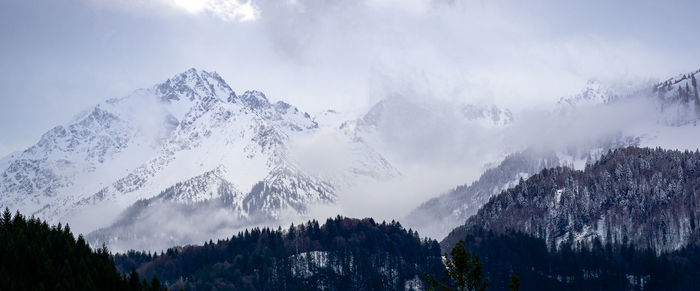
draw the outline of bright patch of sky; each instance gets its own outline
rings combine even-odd
[[[186,10],[187,12],[195,14],[202,13],[209,13],[216,17],[218,17],[225,21],[250,21],[255,20],[258,16],[258,11],[253,6],[250,0],[243,2],[236,0],[173,0],[176,5]]]

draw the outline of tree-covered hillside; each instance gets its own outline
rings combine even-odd
[[[478,254],[483,264],[484,276],[490,280],[490,286],[498,290],[500,286],[505,286],[510,282],[513,272],[520,278],[520,290],[700,290],[700,245],[689,245],[678,250],[658,255],[650,249],[639,249],[630,245],[620,245],[604,244],[596,238],[591,245],[563,243],[558,249],[548,249],[544,240],[527,234],[509,231],[500,233],[473,228],[463,238],[466,247],[471,253]]]
[[[398,222],[377,223],[371,219],[351,219],[338,216],[321,225],[315,220],[285,230],[255,229],[239,233],[229,239],[206,243],[202,246],[188,246],[181,248],[172,248],[157,256],[134,251],[114,256],[118,268],[124,272],[135,266],[139,273],[147,277],[155,275],[172,288],[190,290],[315,290],[319,289],[334,290],[402,290],[421,287],[425,274],[442,274],[439,243],[432,240],[421,240],[416,232],[404,229]]]
[[[632,245],[641,249],[651,249],[657,252],[677,250],[697,239],[700,222],[700,152],[694,152],[630,147],[611,151],[594,164],[586,167],[584,171],[562,168],[546,169],[526,180],[494,197],[473,216],[469,218],[464,226],[457,228],[443,241],[443,246],[448,247],[464,237],[470,228],[477,227],[500,232],[514,230],[526,233],[545,240],[549,248],[554,248],[565,242],[583,242],[590,243],[595,239],[615,245]]]
[[[13,216],[6,207],[0,222],[0,290],[158,290],[162,289],[158,279],[154,278],[150,283],[139,279],[138,274],[132,272],[129,276],[119,274],[105,247],[94,251],[80,235],[76,240],[68,226],[50,226],[45,222],[35,218],[27,218],[18,213]]]
[[[629,147],[610,151],[597,162],[580,171],[561,167],[544,170],[526,180],[521,180],[518,185],[495,196],[462,226],[455,229],[441,243],[443,250],[447,251],[461,239],[471,252],[479,254],[484,264],[484,271],[495,287],[508,283],[513,272],[520,277],[522,290],[695,290],[700,289],[700,190],[700,152],[696,152]]]

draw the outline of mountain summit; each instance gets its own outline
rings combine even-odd
[[[150,88],[138,90],[126,97],[110,99],[94,107],[90,113],[69,124],[58,126],[43,135],[38,143],[24,151],[6,158],[8,166],[0,171],[0,204],[53,221],[67,221],[77,230],[85,233],[100,228],[101,237],[120,240],[142,238],[146,241],[151,237],[145,234],[108,232],[112,224],[115,231],[128,224],[134,229],[153,229],[148,223],[162,223],[153,216],[165,213],[154,207],[166,205],[170,218],[162,218],[172,223],[176,216],[196,224],[188,213],[172,213],[176,209],[187,211],[206,208],[226,219],[215,222],[229,228],[277,218],[283,215],[304,215],[312,204],[335,204],[337,190],[360,176],[371,179],[390,178],[398,173],[382,157],[360,141],[346,140],[361,153],[348,158],[355,161],[345,169],[324,176],[309,171],[291,155],[294,140],[313,136],[319,127],[310,115],[283,101],[271,103],[263,93],[249,90],[238,96],[217,73],[190,69]],[[161,234],[170,238],[170,243],[188,243],[187,238],[171,234]],[[212,225],[214,233],[220,227]],[[201,234],[209,238],[212,233]]]

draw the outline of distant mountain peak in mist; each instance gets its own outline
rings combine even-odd
[[[574,96],[570,97],[562,97],[557,104],[562,105],[566,105],[574,107],[585,105],[598,105],[611,103],[619,98],[619,94],[612,89],[611,87],[596,79],[592,79],[587,82],[582,90]]]
[[[562,123],[566,131],[571,130],[576,138],[562,146],[552,146],[553,150],[544,150],[536,148],[524,148],[519,152],[512,152],[485,170],[479,178],[470,184],[459,186],[424,202],[411,212],[403,221],[422,232],[437,237],[444,236],[452,228],[462,224],[495,195],[516,185],[521,178],[526,178],[537,173],[542,169],[560,166],[581,170],[594,163],[607,151],[629,146],[660,146],[673,149],[696,149],[700,141],[696,125],[700,115],[700,100],[697,93],[697,80],[700,70],[671,78],[661,83],[643,82],[639,84],[624,84],[620,86],[611,86],[597,80],[590,80],[578,94],[560,100],[547,123]],[[600,127],[591,130],[601,133],[591,138],[578,138],[578,134],[585,136],[586,132],[578,133],[573,128],[589,130],[591,124]],[[545,137],[556,144],[564,133],[555,131]],[[615,121],[618,117],[622,118],[624,127],[616,128]],[[575,127],[576,121],[583,121],[584,126]],[[549,142],[545,141],[539,147],[547,146]],[[507,138],[504,143],[514,142]]]

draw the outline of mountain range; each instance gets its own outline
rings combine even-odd
[[[700,220],[700,208],[698,204],[700,184],[700,152],[629,147],[613,150],[583,170],[575,170],[565,167],[546,169],[491,198],[477,213],[467,219],[465,224],[452,231],[443,241],[443,245],[453,245],[472,228],[483,228],[498,232],[519,231],[545,240],[550,248],[557,249],[565,242],[575,245],[583,243],[589,245],[596,239],[604,244],[621,245],[633,245],[641,249],[650,249],[660,253],[678,250],[690,244],[700,243],[700,235],[697,231]]]
[[[150,88],[138,90],[125,97],[107,100],[69,124],[55,127],[43,135],[36,145],[3,159],[7,165],[0,176],[0,204],[53,221],[69,222],[76,230],[85,233],[100,229],[93,237],[112,243],[119,241],[136,241],[129,246],[150,247],[136,242],[152,240],[154,235],[168,236],[167,243],[183,243],[189,240],[174,233],[146,231],[138,232],[133,222],[149,230],[165,221],[172,222],[176,215],[186,218],[193,230],[203,221],[192,221],[191,209],[225,210],[213,230],[202,235],[208,238],[220,228],[236,227],[263,220],[274,220],[286,215],[304,215],[311,204],[334,204],[338,188],[353,184],[358,179],[389,179],[400,174],[384,158],[360,140],[348,136],[345,140],[352,156],[339,172],[319,173],[306,169],[294,155],[292,141],[314,135],[320,127],[309,114],[281,100],[272,104],[262,92],[252,91],[236,94],[217,73],[190,69]],[[200,217],[208,222],[216,216]],[[169,216],[162,215],[165,209],[169,209]],[[116,230],[130,228],[126,233]],[[110,229],[107,236],[99,235]]]
[[[413,210],[401,221],[432,237],[444,237],[455,227],[463,224],[494,196],[517,185],[519,180],[528,178],[544,169],[560,166],[580,170],[594,163],[609,150],[631,146],[657,147],[695,150],[700,141],[696,125],[700,115],[700,102],[698,98],[696,77],[700,70],[656,83],[613,88],[597,81],[590,81],[580,93],[560,100],[555,108],[546,114],[552,116],[543,123],[563,123],[562,129],[546,132],[553,135],[548,142],[525,146],[508,155],[500,162],[489,168],[477,179],[469,184],[461,185],[423,203]],[[566,140],[566,131],[575,131],[581,128],[581,133],[575,133],[573,139]],[[602,119],[606,124],[600,124],[594,119]],[[565,142],[558,141],[557,136]]]
[[[316,207],[337,206],[340,195],[351,195],[354,186],[413,178],[420,174],[404,172],[406,159],[431,159],[459,164],[464,155],[477,156],[476,165],[464,166],[484,170],[480,176],[421,204],[401,220],[407,225],[433,238],[443,238],[451,229],[462,224],[493,196],[546,169],[560,166],[581,170],[594,163],[609,150],[629,146],[660,146],[666,148],[694,148],[698,143],[695,126],[700,112],[696,79],[697,71],[656,83],[623,87],[611,87],[596,81],[589,82],[579,94],[561,100],[554,108],[536,119],[493,105],[441,102],[396,96],[385,98],[357,117],[330,110],[312,115],[282,101],[272,102],[261,92],[251,90],[237,95],[218,73],[190,69],[150,88],[137,90],[125,97],[109,99],[88,110],[71,122],[51,129],[34,146],[0,159],[0,204],[54,222],[67,222],[94,243],[106,242],[117,249],[155,249],[225,236],[232,232],[251,226],[284,224],[309,217]],[[308,145],[332,135],[333,150]],[[598,122],[611,116],[624,116],[603,127]],[[537,137],[539,131],[556,138],[544,141]]]

